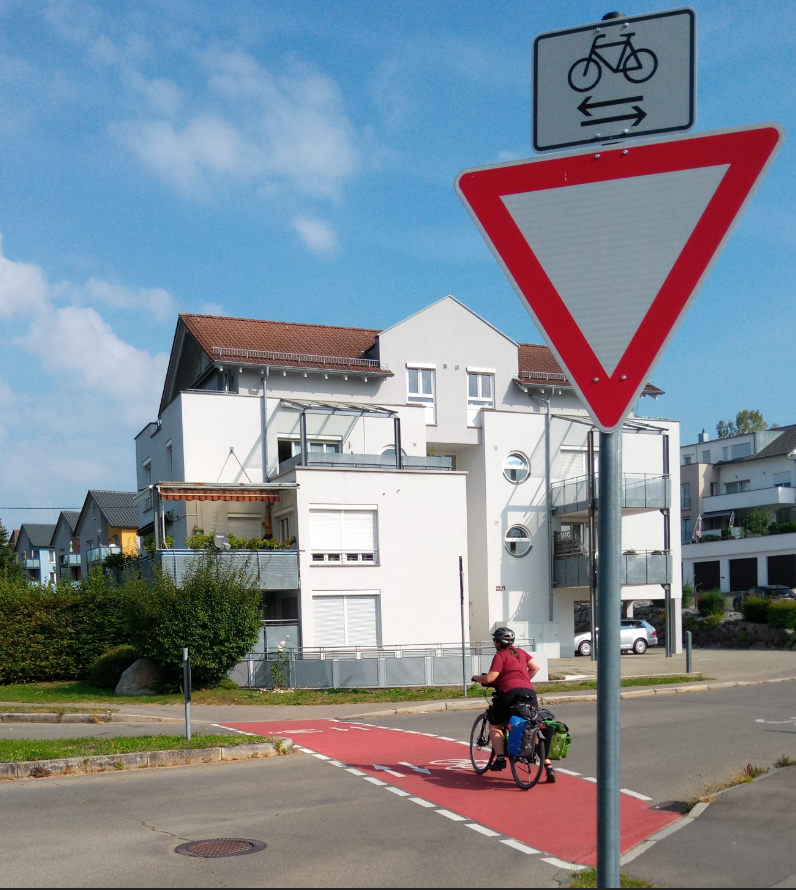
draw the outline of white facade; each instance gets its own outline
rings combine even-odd
[[[458,556],[464,557],[467,637],[486,641],[494,627],[508,624],[548,656],[573,655],[573,602],[588,599],[588,586],[554,586],[553,531],[583,535],[584,513],[553,513],[547,487],[584,475],[588,418],[576,396],[559,374],[552,389],[544,374],[523,374],[519,346],[450,296],[378,335],[368,355],[379,372],[318,367],[317,347],[307,347],[307,364],[280,365],[277,359],[231,363],[205,343],[202,357],[191,347],[200,383],[167,389],[159,423],[149,424],[137,437],[138,490],[163,481],[226,483],[298,483],[266,512],[263,504],[227,502],[172,502],[165,526],[179,548],[194,531],[229,533],[235,527],[297,539],[301,590],[279,594],[281,600],[296,598],[304,647],[329,646],[327,619],[333,613],[355,623],[371,614],[376,596],[379,645],[453,643],[460,638]],[[372,559],[362,552],[350,563],[341,543],[339,562],[313,542],[311,511],[331,507],[359,512],[374,509],[377,545]],[[671,484],[679,491],[677,422],[645,419],[624,435],[624,472],[660,479],[663,474],[663,441],[669,441]],[[637,551],[636,562],[666,549],[661,504],[625,510],[622,548]],[[623,599],[663,599],[661,584],[623,586]],[[679,565],[679,515],[676,501],[672,506],[671,560]],[[138,498],[142,532],[155,517],[148,496]],[[308,466],[301,466],[301,415],[305,418]],[[397,416],[404,468],[394,468]],[[173,354],[171,379],[190,379]],[[669,581],[677,607],[681,595],[679,571]],[[366,516],[350,525],[367,538]],[[548,479],[545,433],[548,423],[550,442]],[[347,606],[339,597],[361,597]]]

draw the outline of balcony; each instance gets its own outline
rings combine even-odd
[[[630,512],[640,512],[670,508],[671,503],[670,480],[668,476],[655,476],[643,474],[625,474],[623,477],[622,508]],[[588,510],[588,475],[551,484],[551,498],[553,513],[559,516],[577,514],[586,515]],[[599,510],[598,487],[599,474],[595,474],[595,502]]]
[[[776,487],[775,486],[728,494],[710,496],[703,499],[703,513],[749,509],[760,507],[768,507],[777,508],[796,504],[796,488],[782,486]]]
[[[76,553],[70,553],[68,554],[61,554],[59,560],[60,566],[61,568],[76,567],[80,567],[82,564],[82,558],[80,554]]]
[[[298,567],[298,551],[255,551],[237,550],[218,552],[214,557],[226,565],[252,573],[252,582],[262,590],[294,590],[299,588]],[[177,586],[182,584],[186,574],[201,555],[197,551],[188,549],[160,550],[155,557],[141,559],[142,571],[145,577],[151,576],[154,565],[158,562],[163,572],[175,579]]]
[[[40,570],[40,560],[37,558],[29,558],[23,560],[22,564],[25,570]]]
[[[671,583],[673,572],[671,553],[659,551],[641,551],[630,553],[623,553],[621,557],[621,585],[658,585]],[[554,559],[555,586],[559,588],[589,587],[589,557],[587,553],[567,558],[558,558]],[[599,555],[595,560],[599,563]]]
[[[121,547],[116,545],[110,545],[87,549],[86,552],[86,559],[88,564],[99,563],[103,562],[109,556],[113,554],[120,554],[122,551]]]
[[[309,452],[307,456],[307,465],[311,467],[329,467],[341,469],[376,469],[393,470],[397,468],[394,454],[356,454]],[[452,470],[452,458],[440,456],[412,456],[402,455],[401,462],[404,470],[448,471]],[[279,464],[280,475],[302,464],[301,454]]]

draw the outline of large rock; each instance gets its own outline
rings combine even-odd
[[[159,689],[162,679],[162,670],[155,662],[147,658],[141,658],[134,662],[122,675],[114,691],[118,695],[140,695],[155,694]]]

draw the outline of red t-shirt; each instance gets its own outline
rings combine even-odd
[[[490,672],[498,671],[499,675],[495,681],[498,691],[502,693],[516,688],[533,688],[529,674],[529,666],[532,656],[523,650],[517,649],[517,656],[513,655],[510,650],[506,648],[498,651],[495,655],[491,664]]]

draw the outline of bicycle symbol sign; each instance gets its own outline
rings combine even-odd
[[[695,121],[695,12],[688,7],[642,16],[620,17],[578,28],[541,34],[534,40],[533,127],[533,145],[538,152],[586,144],[690,129]]]

